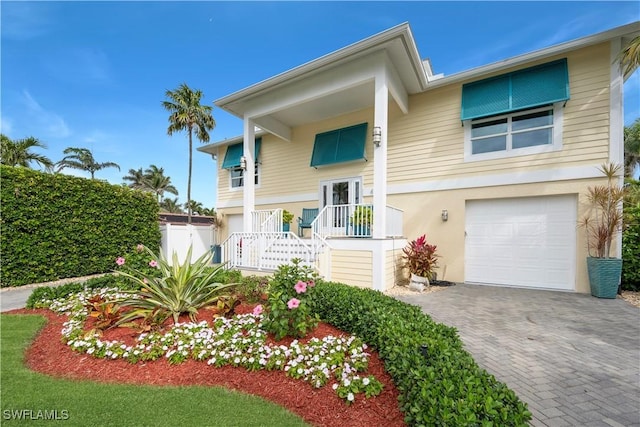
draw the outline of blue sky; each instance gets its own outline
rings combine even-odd
[[[97,172],[96,177],[119,185],[127,171],[154,164],[163,167],[180,193],[180,202],[186,201],[188,154],[186,134],[166,135],[168,113],[161,107],[165,92],[183,83],[204,92],[203,104],[213,105],[212,101],[406,21],[410,23],[421,57],[430,58],[435,72],[448,75],[640,20],[640,7],[634,2],[228,2],[0,2],[1,21],[1,132],[14,139],[34,136],[49,146],[42,152],[54,161],[60,160],[67,146],[91,148],[97,161],[112,161],[121,165],[121,173],[112,168]],[[209,207],[215,206],[215,167],[211,157],[194,150],[192,198]],[[625,125],[640,116],[640,72],[636,72],[625,84]],[[215,107],[213,114],[218,126],[211,133],[212,142],[241,134],[242,121]]]

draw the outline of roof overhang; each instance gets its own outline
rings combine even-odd
[[[223,140],[208,144],[197,147],[197,151],[213,155],[217,155],[219,148],[240,143],[242,143],[244,139],[243,135],[239,135],[231,138],[227,138]],[[268,133],[261,129],[255,129],[255,137],[256,139],[263,136]]]
[[[490,74],[503,71],[507,69],[562,54],[582,48],[616,39],[621,37],[623,46],[634,38],[640,35],[640,20],[632,23],[599,33],[553,46],[517,56],[465,71],[440,78],[429,83],[429,89],[490,75]]]
[[[315,122],[373,106],[374,100],[374,81],[376,70],[380,67],[392,68],[390,72],[406,94],[419,93],[428,87],[428,77],[418,51],[408,23],[404,23],[390,29],[307,63],[214,101],[216,106],[242,119],[249,118],[259,127],[284,138],[292,127],[307,123]]]

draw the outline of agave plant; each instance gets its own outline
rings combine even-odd
[[[210,267],[212,254],[208,252],[203,255],[192,263],[192,247],[188,250],[185,260],[181,265],[178,259],[177,253],[173,253],[171,266],[162,255],[156,256],[152,251],[145,247],[151,258],[150,265],[156,266],[160,272],[159,278],[133,269],[119,273],[137,283],[140,287],[140,291],[130,291],[130,296],[119,301],[121,308],[132,308],[119,320],[118,325],[140,318],[148,318],[153,314],[165,313],[173,317],[173,321],[177,324],[180,314],[188,314],[192,321],[196,320],[198,309],[214,304],[221,295],[222,290],[235,284],[224,284],[216,281],[216,277],[222,267],[215,268]]]

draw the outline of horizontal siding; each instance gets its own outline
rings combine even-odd
[[[511,172],[515,169],[526,172],[552,168],[600,164],[608,158],[610,100],[609,99],[610,59],[608,42],[574,51],[567,55],[571,97],[564,108],[563,142],[561,151],[482,161],[464,162],[464,132],[460,118],[461,83],[442,87],[409,97],[409,114],[404,114],[394,105],[389,111],[388,148],[388,184],[392,185],[460,178],[471,178],[481,175]],[[256,200],[293,196],[313,198],[291,208],[317,207],[319,184],[323,180],[362,176],[365,197],[371,194],[373,183],[373,146],[370,135],[373,124],[373,108],[327,120],[292,128],[292,141],[288,142],[271,135],[264,136],[260,154],[261,168],[260,184],[256,189]],[[368,160],[316,169],[309,166],[316,134],[364,122],[370,123],[367,133],[366,154]],[[218,169],[218,202],[223,205],[230,201],[237,203],[242,201],[242,189],[229,191],[229,175],[226,170]],[[565,57],[558,56],[527,64],[531,66]],[[218,165],[224,160],[225,150],[220,149]],[[266,208],[257,204],[258,209]]]
[[[461,84],[444,87],[411,97],[409,115],[394,115],[389,127],[388,183],[392,185],[412,182],[471,177],[482,174],[511,172],[515,168],[523,172],[558,167],[599,164],[607,159],[609,151],[609,97],[610,61],[608,42],[576,51],[567,55],[571,98],[564,107],[563,146],[562,151],[482,161],[464,162],[464,131],[460,118]],[[551,61],[563,57],[559,56],[528,65]]]
[[[329,120],[315,123],[293,129],[291,143],[270,135],[264,135],[260,153],[261,170],[260,175],[260,182],[256,189],[256,199],[288,196],[289,195],[313,194],[317,201],[319,190],[319,183],[324,180],[352,177],[362,177],[365,189],[372,187],[373,173],[373,146],[370,137],[373,120],[373,110],[369,109]],[[365,148],[367,161],[358,161],[315,169],[309,166],[316,134],[365,122],[369,123]],[[230,191],[229,186],[229,171],[219,169],[218,190],[218,200],[223,203],[232,200],[238,201],[242,200],[242,191]],[[224,152],[218,158],[224,159]]]
[[[384,285],[386,290],[390,289],[397,285],[403,284],[406,280],[403,275],[402,268],[403,263],[401,250],[390,250],[386,251],[385,262],[386,275],[386,279]]]
[[[364,288],[372,288],[372,253],[369,251],[361,251],[331,250],[331,280],[333,281]]]

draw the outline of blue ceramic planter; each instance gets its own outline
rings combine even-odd
[[[592,295],[599,298],[607,298],[612,299],[616,298],[621,277],[622,263],[622,259],[614,258],[600,258],[588,257],[587,262],[588,272],[591,291]]]

